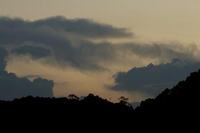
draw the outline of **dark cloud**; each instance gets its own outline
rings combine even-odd
[[[6,58],[8,54],[6,50],[0,47],[0,72],[4,70],[6,66]]]
[[[116,55],[112,45],[108,43],[101,43],[95,44],[88,41],[83,41],[82,40],[81,45],[75,46],[63,45],[59,47],[54,47],[54,51],[55,53],[54,57],[56,57],[56,60],[60,60],[62,63],[63,61],[66,63],[76,68],[90,70],[104,70],[104,68],[97,63],[107,60],[109,60],[114,59]]]
[[[156,65],[151,64],[145,67],[134,68],[130,70],[127,72],[121,72],[115,75],[115,85],[113,88],[114,90],[129,91],[135,91],[140,92],[146,94],[150,96],[155,96],[161,92],[163,90],[167,88],[173,87],[178,82],[185,79],[191,72],[196,71],[200,68],[200,63],[196,63],[183,61],[178,59],[174,59],[171,63]]]
[[[29,55],[36,59],[43,58],[50,56],[51,56],[51,54],[50,50],[47,49],[42,47],[27,45],[28,46],[23,46],[17,47],[17,48],[12,50],[11,52],[18,55]]]
[[[56,63],[61,66],[69,65],[75,68],[83,70],[106,70],[105,66],[101,66],[102,62],[113,62],[121,60],[121,56],[128,55],[132,58],[132,56],[136,55],[142,59],[146,58],[155,59],[159,61],[160,63],[169,61],[174,58],[178,58],[186,60],[200,60],[195,56],[199,51],[196,45],[184,46],[181,44],[170,43],[172,44],[160,43],[145,44],[139,43],[113,44],[109,42],[104,42],[105,38],[122,37],[127,37],[132,34],[128,32],[122,28],[117,28],[110,25],[102,24],[97,23],[93,21],[85,19],[68,19],[61,17],[55,17],[34,21],[28,21],[20,19],[13,19],[5,17],[0,17],[0,46],[3,46],[9,49],[11,54],[26,55],[31,55],[35,59],[49,57]],[[95,42],[96,38],[100,38],[102,42]]]
[[[38,78],[33,81],[31,81],[25,78],[19,78],[14,74],[5,72],[1,72],[0,75],[0,99],[4,99],[8,100],[16,98],[18,98],[26,96],[34,96],[49,97],[53,97],[53,83],[54,82],[50,81],[40,78]]]
[[[112,37],[124,37],[130,34],[123,29],[117,28],[112,26],[101,24],[96,23],[92,21],[80,19],[81,20],[70,20],[60,17],[56,17],[52,18],[41,20],[31,22],[20,19],[0,18],[0,45],[13,49],[15,50],[10,51],[21,55],[27,54],[31,55],[35,57],[47,56],[49,53],[47,49],[51,51],[52,57],[55,61],[63,66],[67,64],[80,69],[91,69],[89,70],[98,69],[104,69],[97,63],[106,59],[110,59],[113,57],[111,53],[112,49],[111,44],[107,43],[93,43],[92,40],[94,36],[99,38]],[[70,35],[73,34],[73,37]],[[43,49],[46,48],[46,50]]]
[[[35,22],[25,21],[21,19],[20,19],[0,18],[0,37],[1,35],[0,41],[0,45],[20,45],[23,43],[27,42],[31,42],[35,44],[44,45],[48,45],[65,44],[69,43],[69,42],[66,35],[62,32],[54,30],[49,27],[42,27],[34,26],[31,24]]]
[[[130,37],[133,35],[132,33],[127,31],[126,29],[122,28],[112,27],[114,26],[103,24],[97,23],[91,20],[85,19],[67,19],[63,17],[53,17],[51,18],[45,19],[33,22],[33,26],[36,27],[47,27],[51,28],[55,30],[60,30],[69,33],[76,34],[82,36],[92,38],[90,37],[99,38],[113,38],[126,37]]]
[[[32,81],[31,81],[26,78],[20,78],[15,75],[16,74],[6,72],[4,69],[5,69],[6,63],[5,59],[7,55],[7,53],[5,49],[0,48],[0,99],[9,100],[16,98],[19,98],[25,96],[29,96],[29,95],[33,96],[52,97],[53,95],[53,88],[54,84],[53,81],[45,80],[47,79],[37,78]]]
[[[90,20],[84,19],[73,19],[69,20],[62,17],[54,17],[36,21],[27,21],[20,19],[13,19],[5,17],[1,17],[0,20],[0,32],[1,38],[0,42],[3,43],[20,43],[24,41],[29,41],[47,43],[67,43],[67,39],[66,41],[67,36],[81,36],[85,38],[108,38],[130,37],[133,34],[129,32],[125,29],[121,28],[117,28],[110,25],[100,24]]]

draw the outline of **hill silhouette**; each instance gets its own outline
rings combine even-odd
[[[1,114],[9,114],[13,115],[20,114],[33,114],[31,113],[42,115],[48,114],[48,116],[56,115],[61,116],[67,116],[70,114],[77,114],[81,115],[88,113],[92,114],[107,113],[113,114],[118,113],[124,114],[129,114],[129,117],[132,118],[131,116],[139,117],[142,115],[150,114],[154,116],[159,115],[166,116],[166,114],[176,115],[181,114],[188,115],[192,113],[193,115],[198,113],[199,100],[200,78],[200,71],[192,73],[185,81],[180,82],[171,89],[167,89],[164,91],[154,99],[148,99],[142,102],[140,106],[134,109],[127,103],[125,98],[121,99],[120,103],[113,103],[107,100],[94,95],[90,94],[86,97],[82,99],[74,95],[71,95],[67,98],[49,98],[33,97],[31,96],[13,100],[14,101],[0,101],[0,109]]]
[[[198,114],[199,110],[199,106],[200,78],[200,69],[198,72],[194,72],[185,80],[180,82],[175,86],[171,89],[167,89],[165,90],[159,95],[154,99],[148,99],[140,103],[142,104],[134,110],[136,113],[149,114],[159,116],[157,115],[167,116],[171,115],[172,116],[180,116],[185,117],[185,116],[189,117],[190,116],[194,116]]]
[[[32,112],[40,114],[46,113],[55,114],[62,113],[60,114],[79,113],[125,113],[129,113],[133,112],[133,108],[124,101],[120,101],[119,103],[113,103],[105,99],[103,99],[98,96],[92,95],[94,94],[89,94],[88,96],[80,100],[78,96],[73,95],[69,95],[69,97],[67,98],[52,98],[32,97],[33,96],[24,97],[20,99],[16,99],[12,101],[0,101],[0,105],[1,111],[8,112],[10,111],[10,113]]]

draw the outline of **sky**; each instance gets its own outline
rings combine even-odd
[[[163,66],[174,68],[170,72],[181,67],[176,67],[177,63],[172,62],[174,58],[182,59],[188,66],[188,70],[183,69],[186,75],[191,71],[195,70],[199,61],[200,25],[200,18],[199,14],[200,10],[200,0],[109,0],[27,0],[0,0],[0,16],[5,18],[0,18],[0,35],[5,38],[0,38],[0,45],[9,51],[7,62],[6,71],[15,73],[17,76],[26,78],[39,77],[54,81],[54,96],[65,96],[71,93],[74,93],[80,96],[90,93],[95,93],[99,95],[110,99],[114,101],[122,95],[128,97],[133,101],[139,101],[147,97],[153,96],[148,91],[144,92],[137,88],[130,90],[133,87],[128,78],[137,73],[135,67],[141,67],[139,70],[143,76],[149,73],[143,73],[143,68],[149,70],[150,75],[154,72],[149,69],[148,64],[152,63],[156,65],[155,69],[159,71],[163,70]],[[156,83],[150,83],[148,86],[154,87]],[[9,23],[13,24],[15,28],[11,29]],[[179,78],[172,81],[174,83],[183,78]],[[165,85],[160,87],[169,87],[164,83]],[[112,88],[117,87],[117,91]],[[130,83],[130,85],[123,85],[126,84]],[[166,64],[171,62],[173,64]],[[170,86],[174,85],[170,83]]]

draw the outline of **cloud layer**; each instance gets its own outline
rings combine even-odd
[[[83,70],[103,70],[108,69],[104,64],[104,62],[110,62],[111,65],[114,62],[119,62],[125,60],[123,57],[126,56],[128,60],[134,57],[146,59],[151,59],[155,60],[159,62],[169,62],[174,58],[178,58],[186,60],[198,60],[199,51],[196,45],[184,46],[182,44],[170,43],[152,43],[146,44],[133,42],[129,43],[114,44],[108,41],[105,41],[105,38],[116,38],[129,37],[133,34],[129,32],[126,29],[98,23],[91,20],[83,19],[68,19],[61,17],[53,17],[45,19],[34,21],[28,21],[21,19],[13,19],[5,17],[0,17],[0,45],[9,49],[11,54],[22,55],[29,55],[36,59],[43,58],[51,58],[53,62],[61,66],[69,65],[75,68]],[[102,40],[100,42],[96,42],[97,38]]]
[[[167,43],[164,42],[160,43],[152,43],[146,44],[134,43],[126,44],[124,47],[133,53],[139,56],[151,58],[158,58],[161,60],[170,61],[175,58],[178,58],[186,60],[199,60],[199,53],[198,55],[199,50],[196,44],[182,45],[184,44],[174,43]]]
[[[85,19],[67,19],[63,17],[51,17],[53,18],[49,18],[37,21],[32,23],[33,27],[48,28],[52,29],[53,30],[65,32],[65,33],[77,35],[89,38],[113,38],[126,37],[130,37],[133,35],[132,33],[127,31],[127,29],[114,27],[111,25],[97,23],[91,20]]]
[[[36,58],[49,55],[51,52],[51,56],[55,59],[57,63],[64,65],[65,64],[70,65],[74,67],[86,69],[97,69],[101,67],[97,63],[106,58],[110,59],[110,51],[112,50],[112,46],[104,42],[99,44],[91,42],[98,38],[100,39],[111,38],[129,37],[133,35],[125,29],[121,28],[117,28],[110,25],[102,24],[97,23],[93,21],[85,19],[76,19],[72,20],[66,19],[62,17],[54,17],[36,21],[27,21],[20,19],[13,19],[4,17],[0,19],[0,45],[2,45],[11,48],[15,54],[29,54]]]

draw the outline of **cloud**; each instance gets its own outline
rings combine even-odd
[[[200,59],[195,55],[199,53],[199,52],[195,45],[185,46],[181,44],[177,44],[173,43],[169,44],[165,43],[151,43],[147,44],[131,42],[132,43],[113,44],[105,39],[106,38],[112,39],[110,38],[130,37],[132,34],[125,29],[116,27],[110,25],[102,24],[95,22],[91,20],[83,19],[68,19],[61,17],[54,17],[33,21],[29,21],[21,19],[13,19],[5,17],[0,17],[0,46],[3,46],[9,49],[9,54],[24,55],[30,55],[35,59],[44,58],[48,57],[48,61],[51,63],[56,64],[63,67],[68,65],[80,70],[108,70],[109,63],[112,64],[115,62],[124,62],[124,60],[129,60],[136,57],[142,59],[149,59],[156,60],[160,63],[165,62],[169,62],[173,58],[180,58],[186,60],[193,60]],[[100,38],[102,40],[100,42],[96,42],[96,38]],[[105,62],[107,63],[105,66]]]
[[[155,96],[161,92],[163,90],[167,88],[173,87],[178,82],[185,79],[191,72],[196,71],[200,68],[200,63],[189,62],[177,59],[175,59],[170,63],[163,64],[157,65],[149,64],[148,66],[144,67],[134,68],[130,70],[127,72],[120,72],[115,75],[115,85],[111,89],[131,92],[132,91],[140,92],[146,94],[150,96]]]
[[[186,45],[177,43],[167,43],[164,42],[160,43],[151,43],[147,44],[139,43],[131,43],[123,45],[119,48],[123,51],[128,51],[129,53],[133,53],[138,56],[140,57],[157,59],[158,60],[162,63],[163,62],[168,62],[175,58],[183,59],[189,61],[200,61],[199,58],[200,54],[198,53],[200,52],[198,46],[195,44],[190,44]]]
[[[6,58],[8,54],[6,50],[0,47],[0,72],[4,70],[6,66]]]
[[[93,21],[84,19],[77,19],[71,20],[60,17],[54,17],[36,21],[27,21],[20,19],[14,19],[3,17],[5,18],[0,18],[0,45],[11,49],[11,53],[22,55],[30,55],[37,58],[43,56],[48,56],[51,52],[51,56],[57,64],[66,65],[70,65],[79,69],[91,69],[89,70],[98,69],[105,69],[97,63],[106,59],[113,59],[110,52],[113,48],[110,44],[106,42],[96,43],[93,42],[94,38],[103,38],[101,39],[110,38],[128,37],[132,34],[128,32],[122,28],[117,28],[110,25],[102,24],[97,23]]]
[[[28,45],[24,45],[26,46],[21,46],[16,48],[11,51],[11,53],[18,55],[29,55],[34,58],[36,59],[43,58],[50,56],[51,56],[51,51],[45,48],[37,46],[30,45],[30,46]]]
[[[40,27],[47,27],[51,28],[55,30],[59,30],[68,33],[70,33],[78,35],[85,37],[94,38],[111,38],[128,37],[132,37],[133,35],[132,33],[127,31],[127,29],[114,27],[111,25],[103,24],[94,22],[94,21],[87,19],[67,19],[63,17],[51,17],[53,18],[42,19],[44,20],[35,21],[33,24],[33,26]]]
[[[93,38],[112,38],[127,37],[131,37],[132,33],[123,28],[119,28],[104,24],[97,23],[91,20],[85,19],[66,19],[62,17],[53,17],[45,19],[34,21],[26,21],[22,19],[13,19],[5,17],[0,17],[0,34],[2,37],[0,41],[2,43],[20,43],[24,41],[42,42],[45,43],[67,43],[67,37],[72,36],[76,36],[90,39]]]
[[[53,95],[53,88],[54,84],[53,81],[48,80],[40,78],[37,78],[32,81],[26,78],[21,78],[17,77],[14,73],[9,73],[3,69],[5,69],[6,62],[5,59],[7,55],[6,49],[0,48],[0,99],[9,100],[16,98],[19,98],[25,96],[29,96],[29,95],[33,96],[52,97]]]

